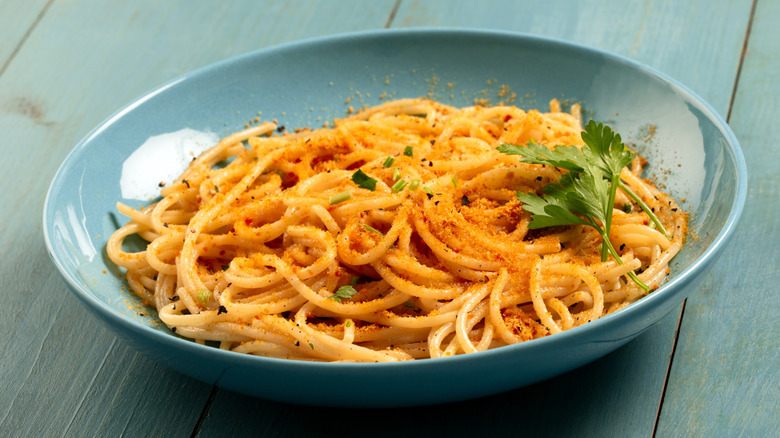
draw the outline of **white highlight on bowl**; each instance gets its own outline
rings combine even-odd
[[[161,184],[165,185],[169,184],[185,170],[194,157],[218,143],[219,139],[216,134],[186,128],[175,132],[167,133],[150,137],[123,162],[120,183],[122,198],[136,200],[149,201],[160,195]]]

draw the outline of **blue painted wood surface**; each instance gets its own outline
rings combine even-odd
[[[483,1],[242,1],[228,2],[184,1],[92,2],[85,0],[20,2],[0,1],[0,126],[3,203],[0,239],[3,261],[0,266],[0,436],[100,436],[345,435],[436,435],[486,431],[492,434],[567,436],[778,436],[780,412],[780,315],[774,299],[774,284],[778,277],[778,205],[777,148],[773,142],[780,97],[780,41],[773,30],[780,17],[777,1],[559,1],[541,2]],[[511,30],[560,38],[612,51],[650,65],[689,86],[729,120],[744,148],[750,171],[749,201],[741,229],[700,291],[690,296],[684,309],[668,316],[640,338],[599,361],[545,382],[480,400],[425,408],[359,412],[294,406],[264,401],[213,388],[162,367],[118,342],[68,291],[48,259],[41,235],[40,219],[45,191],[60,162],[78,140],[124,103],[170,78],[227,57],[289,41],[356,30],[417,26],[454,26]]]

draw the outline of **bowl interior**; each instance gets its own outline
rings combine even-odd
[[[608,53],[556,41],[514,34],[456,30],[373,31],[296,43],[241,56],[177,78],[123,108],[88,135],[67,158],[52,182],[44,213],[45,237],[53,260],[77,295],[122,336],[138,345],[148,341],[211,357],[230,357],[176,338],[126,287],[120,271],[105,255],[105,244],[111,233],[127,220],[115,212],[115,203],[120,200],[132,206],[145,205],[146,201],[122,199],[119,182],[123,161],[149,137],[189,128],[222,136],[241,129],[253,119],[276,120],[289,130],[299,127],[320,127],[325,121],[344,116],[350,106],[356,108],[396,98],[426,96],[461,107],[477,103],[508,103],[527,109],[546,109],[550,100],[557,97],[564,105],[580,102],[584,109],[584,118],[608,122],[650,160],[648,176],[657,179],[692,215],[692,238],[674,261],[671,282],[636,305],[637,311],[618,313],[605,319],[633,318],[642,307],[661,306],[665,312],[684,299],[686,284],[711,261],[737,221],[745,195],[745,165],[735,138],[722,119],[709,106],[679,84],[647,68]],[[598,341],[599,326],[610,322],[596,321],[569,334],[586,342]],[[656,321],[657,312],[650,312],[655,320],[644,319],[624,335],[629,338]],[[254,357],[239,359],[247,365],[274,362]],[[520,355],[539,346],[517,346],[507,348]],[[574,367],[597,357],[582,357]],[[611,333],[612,339],[621,339],[621,334]]]

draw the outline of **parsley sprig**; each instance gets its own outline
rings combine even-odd
[[[518,197],[524,204],[524,208],[532,214],[530,229],[567,225],[585,225],[595,228],[603,239],[601,259],[605,261],[611,254],[619,264],[623,263],[609,239],[616,193],[619,187],[640,206],[664,235],[669,238],[663,226],[647,205],[620,180],[620,171],[632,161],[635,156],[622,142],[619,134],[612,131],[609,127],[591,120],[586,126],[582,138],[586,145],[580,148],[573,146],[558,146],[553,149],[530,142],[527,146],[503,145],[497,149],[501,152],[512,155],[521,155],[523,162],[555,166],[568,171],[558,181],[543,188],[545,194],[541,196],[531,193],[518,193]],[[629,277],[643,290],[648,291],[649,287],[630,272]]]

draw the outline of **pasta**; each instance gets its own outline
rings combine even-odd
[[[528,229],[530,218],[515,194],[536,191],[560,178],[564,171],[550,166],[521,163],[518,158],[495,151],[499,144],[582,145],[580,111],[576,104],[567,113],[553,100],[547,113],[508,106],[456,108],[426,99],[401,99],[365,109],[335,122],[333,127],[282,134],[274,123],[261,123],[228,137],[195,159],[177,180],[163,189],[161,200],[138,210],[119,203],[117,209],[131,219],[108,239],[107,254],[114,263],[127,269],[127,283],[136,294],[157,309],[161,321],[181,336],[241,353],[302,360],[378,362],[442,357],[486,350],[546,336],[576,327],[620,309],[646,295],[626,274],[633,273],[652,288],[657,288],[669,272],[668,263],[682,247],[687,218],[671,198],[640,177],[643,165],[637,157],[619,177],[653,209],[671,238],[648,226],[648,217],[620,190],[616,198],[610,238],[624,262],[601,261],[601,238],[591,227],[575,226]],[[129,252],[122,244],[132,234],[149,241],[145,251]]]

